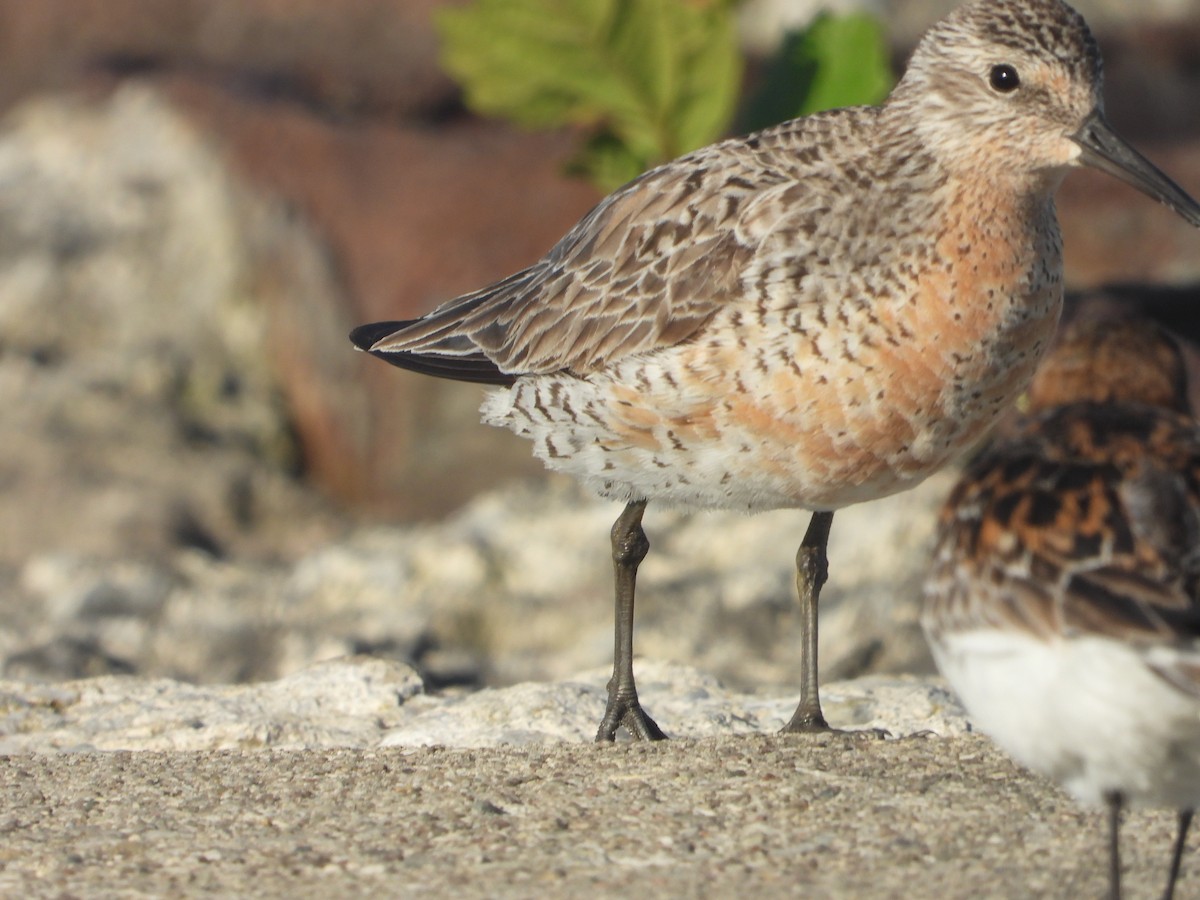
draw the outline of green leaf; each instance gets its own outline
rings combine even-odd
[[[645,160],[610,132],[601,132],[590,138],[566,168],[569,173],[587,177],[603,188],[620,186],[636,177],[646,169]]]
[[[806,29],[789,33],[767,71],[762,86],[749,104],[742,124],[748,130],[754,130],[825,109],[849,106],[875,104],[884,99],[894,82],[888,49],[882,25],[873,17],[863,12],[837,16],[822,12]]]
[[[886,96],[894,81],[883,28],[875,18],[864,12],[837,17],[826,15],[818,17],[806,32],[806,39],[801,46],[801,57],[811,59],[815,72],[810,90],[800,110],[800,115],[840,106],[876,104]]]
[[[504,117],[527,127],[586,126],[593,136],[578,162],[604,187],[613,187],[643,169],[715,140],[727,126],[737,97],[741,68],[729,0],[478,0],[464,7],[445,9],[436,19],[443,42],[443,65],[462,85],[468,106],[481,114]]]

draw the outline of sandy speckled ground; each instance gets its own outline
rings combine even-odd
[[[1061,794],[1016,769],[979,737],[873,741],[833,736],[822,738],[739,737],[655,745],[584,745],[492,750],[423,750],[19,756],[0,759],[0,895],[60,897],[222,896],[313,897],[406,896],[915,897],[1098,897],[1106,889],[1102,814],[1077,811]],[[1174,818],[1168,813],[1138,813],[1125,826],[1128,896],[1149,898],[1161,891]],[[1186,865],[1181,897],[1198,893],[1194,861]]]

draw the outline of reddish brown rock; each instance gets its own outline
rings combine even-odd
[[[456,295],[494,281],[534,261],[597,200],[597,194],[584,183],[562,175],[574,144],[569,134],[523,132],[461,116],[436,128],[374,121],[340,125],[289,104],[252,102],[188,79],[173,79],[166,85],[170,98],[225,147],[234,170],[259,189],[283,198],[324,235],[345,281],[347,309],[338,311],[344,327],[328,328],[323,321],[283,308],[273,312],[287,338],[274,342],[311,476],[340,499],[408,518],[443,511],[510,474],[536,470],[525,444],[477,424],[480,388],[419,378],[353,352],[345,333],[356,322],[415,316]]]
[[[1166,208],[1103,173],[1083,170],[1070,174],[1059,194],[1057,204],[1065,242],[1064,254],[1068,286],[1091,289],[1107,282],[1166,284],[1200,282],[1200,255],[1196,254],[1197,230]],[[1143,152],[1194,196],[1200,196],[1200,137],[1172,142],[1139,143]]]
[[[403,116],[426,115],[452,102],[455,86],[437,65],[437,41],[430,16],[445,0],[173,0],[0,0],[0,104],[7,104],[31,91],[73,85],[85,72],[180,71],[264,96],[288,96],[328,112]]]

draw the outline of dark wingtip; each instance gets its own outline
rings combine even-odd
[[[452,358],[444,358],[433,355],[422,355],[403,353],[377,353],[373,355],[397,367],[425,375],[451,380],[489,385],[510,386],[515,383],[517,376],[501,372],[495,364],[485,358],[458,357]]]
[[[370,323],[357,327],[350,332],[349,339],[357,348],[397,367],[427,375],[446,379],[494,385],[513,385],[517,376],[501,372],[497,366],[481,354],[461,357],[443,357],[433,353],[385,352],[371,350],[378,342],[402,330],[417,320]]]
[[[355,328],[349,334],[350,341],[361,350],[369,351],[377,342],[389,336],[411,324],[414,320],[389,321],[366,324]]]

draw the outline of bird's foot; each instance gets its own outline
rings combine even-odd
[[[596,742],[613,742],[619,729],[623,727],[635,740],[650,741],[668,740],[667,736],[641,707],[636,694],[610,693],[607,706],[596,736]]]
[[[806,708],[803,704],[796,711],[789,722],[780,729],[780,734],[794,734],[817,735],[828,734],[846,736],[866,740],[881,740],[891,737],[890,733],[883,729],[861,729],[851,730],[835,729],[828,724],[819,708]]]

